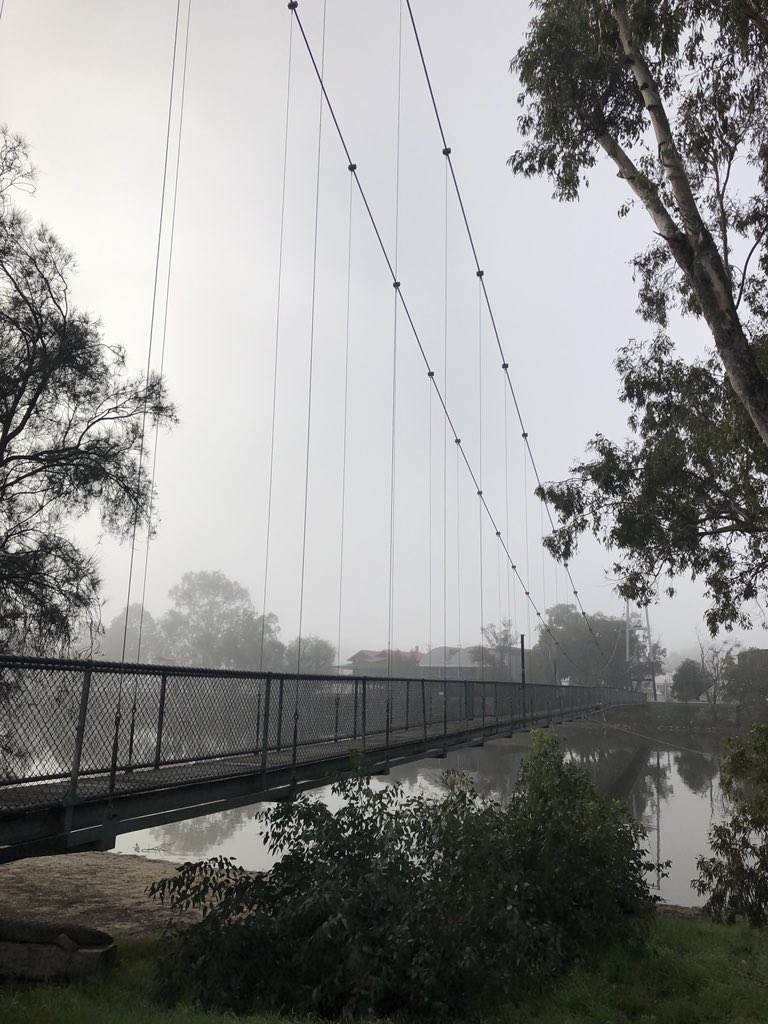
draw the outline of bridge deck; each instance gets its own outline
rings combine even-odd
[[[134,666],[0,657],[0,734],[13,739],[0,764],[0,861],[37,853],[49,853],[89,845],[111,846],[117,833],[266,799],[276,799],[352,770],[361,755],[370,771],[383,771],[392,762],[439,755],[451,748],[536,723],[583,715],[597,708],[644,700],[638,695],[602,687],[521,686],[502,681],[307,677],[158,666]]]

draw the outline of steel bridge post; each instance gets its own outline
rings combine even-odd
[[[362,679],[362,744],[364,750],[366,748],[367,730],[367,679],[364,675]]]
[[[284,692],[284,680],[282,677],[279,681],[278,706],[278,716],[277,739],[276,749],[280,753],[282,746],[282,728],[283,714]]]
[[[263,723],[261,768],[262,774],[262,788],[266,788],[266,779],[269,733],[272,678],[271,674],[267,674],[266,679],[266,684],[264,714]]]
[[[352,736],[353,740],[357,738],[358,724],[358,696],[359,682],[357,678],[355,678],[354,685],[353,719],[353,729]]]
[[[84,670],[81,691],[81,696],[76,731],[75,744],[68,797],[73,800],[76,796],[80,770],[90,690],[92,669],[89,667]]]
[[[155,770],[159,769],[161,761],[161,753],[164,725],[167,682],[167,673],[163,671],[161,677],[161,683],[156,734],[156,739],[154,763]]]
[[[425,681],[422,677],[421,682],[421,697],[422,709],[423,731],[423,736],[426,744],[427,738],[427,719],[426,704]]]

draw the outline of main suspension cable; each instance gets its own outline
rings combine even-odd
[[[457,461],[462,461],[474,485],[476,493],[480,492],[483,507],[494,531],[498,529],[489,505],[482,494],[476,474],[464,449],[442,392],[433,375],[427,354],[409,307],[406,301],[392,261],[375,218],[355,164],[353,173],[359,194],[397,294],[400,305],[429,376],[449,430],[453,436],[458,452]],[[298,0],[289,0],[288,8],[296,18],[308,55],[349,166],[354,163],[347,143],[324,83],[323,74],[316,59],[298,11]],[[566,659],[577,668],[581,668],[562,647],[549,626],[544,620],[530,593],[526,591],[526,597],[541,623],[541,628],[547,633]],[[523,581],[512,558],[506,541],[502,539],[503,548],[513,570],[522,586]],[[445,155],[450,156],[450,148]]]
[[[445,132],[443,126],[411,4],[411,0],[406,0],[409,16],[436,120],[443,146],[443,152],[448,151],[448,163],[456,195],[477,271],[481,271],[481,266],[455,170],[452,162]],[[491,325],[502,361],[502,366],[525,442],[526,451],[537,482],[538,490],[542,489],[542,482],[532,450],[514,387],[509,374],[509,370],[484,277],[481,276],[481,285]],[[598,640],[579,598],[578,603],[587,628],[596,646],[602,651]],[[544,504],[553,532],[556,528],[549,504],[544,499]],[[568,562],[563,562],[566,572],[571,576]]]

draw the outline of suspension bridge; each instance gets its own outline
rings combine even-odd
[[[0,674],[0,859],[90,847],[109,848],[120,833],[265,799],[278,799],[352,769],[362,756],[369,770],[385,772],[396,761],[443,755],[454,747],[644,699],[630,690],[602,686],[574,686],[506,676],[492,669],[482,631],[491,614],[531,638],[535,628],[546,641],[558,683],[580,665],[546,617],[547,598],[574,604],[582,617],[584,632],[607,667],[617,652],[603,650],[581,600],[570,565],[552,563],[539,541],[555,525],[544,501],[529,509],[531,493],[542,482],[490,286],[417,23],[417,4],[401,0],[397,9],[394,182],[394,224],[385,224],[365,175],[366,160],[344,124],[328,78],[326,0],[311,32],[296,0],[285,6],[287,43],[281,185],[274,203],[280,211],[268,433],[261,441],[265,455],[263,559],[260,572],[262,617],[261,656],[249,671],[142,664],[141,627],[135,651],[128,645],[128,610],[133,598],[145,605],[155,511],[133,521],[122,658],[117,662],[1,656]],[[318,345],[324,281],[319,255],[324,174],[346,179],[341,214],[346,251],[339,272],[344,317],[336,325],[336,364],[341,368],[339,460],[341,472],[332,515],[338,536],[336,571],[322,573],[321,603],[332,608],[339,652],[352,606],[351,571],[363,564],[367,600],[385,593],[386,673],[381,677],[307,675],[302,669],[314,516],[322,503],[310,484],[327,451],[318,440]],[[304,429],[291,435],[292,456],[299,447],[301,487],[293,496],[302,516],[290,552],[298,558],[296,672],[267,672],[263,663],[263,629],[277,576],[285,575],[275,541],[281,449],[280,383],[290,363],[286,353],[290,267],[287,220],[290,207],[292,106],[297,88],[311,88],[318,104],[311,131],[314,160],[305,174],[311,181],[309,312],[303,356],[304,395],[291,394],[291,415]],[[376,537],[354,521],[352,444],[373,423],[353,420],[349,373],[356,339],[366,328],[351,322],[356,262],[364,247],[390,297],[386,430],[389,444],[378,473],[387,480],[386,524]],[[401,270],[401,116],[404,106],[403,54],[407,42],[419,77],[437,153],[441,156],[442,260],[433,268],[443,291],[438,328],[420,318],[421,304]],[[178,0],[173,34],[164,164],[146,369],[174,374],[166,358],[166,335],[194,2]],[[402,588],[423,591],[422,614],[430,650],[437,639],[476,650],[477,678],[456,679],[428,673],[397,679],[391,665],[403,613]],[[470,282],[472,314],[455,327],[463,355],[451,356],[450,297],[460,284],[448,280],[462,239],[464,289]],[[399,492],[402,455],[417,443],[425,449],[420,491]],[[163,485],[157,457],[162,441],[145,415],[139,457],[143,471]],[[410,534],[416,537],[423,561],[403,567],[401,548],[412,551]],[[468,351],[475,364],[471,401],[461,374]],[[365,537],[362,560],[344,539],[356,532]],[[487,381],[493,365],[500,385],[492,395]],[[383,578],[370,579],[373,561],[384,567]],[[421,418],[407,411],[415,393]],[[510,450],[516,438],[518,481]],[[541,570],[530,550],[540,547]],[[420,421],[421,437],[409,432]]]

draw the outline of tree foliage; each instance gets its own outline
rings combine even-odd
[[[765,926],[768,922],[768,724],[756,724],[746,737],[729,739],[727,754],[721,769],[721,787],[730,804],[730,815],[723,824],[714,825],[710,831],[711,856],[697,858],[699,877],[691,883],[698,894],[707,896],[706,909],[717,922],[732,923],[742,915],[752,926]]]
[[[12,202],[13,189],[31,189],[35,178],[25,141],[0,126],[0,648],[53,653],[70,642],[79,617],[97,611],[100,583],[97,561],[71,538],[70,523],[96,508],[105,529],[121,538],[130,534],[136,520],[145,520],[152,495],[149,475],[141,472],[142,435],[146,422],[171,423],[175,417],[160,377],[131,377],[126,374],[124,350],[103,341],[98,322],[71,302],[71,283],[75,259],[45,225],[34,225]]]
[[[697,661],[689,658],[684,660],[673,674],[671,693],[674,700],[679,701],[695,701],[713,684],[711,677],[699,660]]]
[[[520,652],[518,639],[512,628],[510,620],[502,619],[499,625],[491,623],[482,628],[483,646],[470,647],[467,652],[478,666],[482,664],[483,678],[501,681],[519,679]]]
[[[623,215],[636,202],[650,218],[655,240],[632,262],[639,286],[639,314],[655,331],[647,346],[634,342],[621,351],[617,363],[633,438],[619,445],[598,434],[591,443],[591,457],[574,465],[571,480],[546,486],[542,492],[558,511],[563,526],[548,540],[552,550],[566,561],[587,529],[622,555],[614,568],[621,593],[643,604],[651,598],[660,574],[703,576],[711,603],[707,618],[710,629],[750,623],[745,603],[765,594],[768,415],[768,248],[768,35],[762,6],[751,0],[735,0],[727,5],[710,0],[536,0],[529,35],[512,63],[522,82],[520,130],[527,141],[509,161],[517,174],[550,176],[558,199],[575,200],[601,156],[611,162],[628,189]],[[689,363],[674,354],[668,331],[676,314],[694,317],[705,324],[717,352]]]
[[[768,712],[768,658],[765,651],[753,648],[742,651],[736,658],[731,657],[724,669],[724,696],[727,701],[737,703],[764,718]]]
[[[532,651],[531,678],[538,682],[549,682],[557,672],[558,678],[568,678],[573,684],[630,687],[649,677],[651,669],[659,673],[665,652],[658,644],[654,644],[653,665],[649,664],[646,633],[642,630],[637,614],[630,617],[630,641],[629,662],[626,658],[626,619],[597,612],[590,615],[589,620],[597,637],[597,644],[585,626],[583,616],[574,605],[561,604],[547,610],[545,619],[539,627],[538,639]]]
[[[160,619],[161,646],[165,656],[181,664],[213,668],[283,670],[285,646],[279,638],[280,629],[277,616],[269,612],[265,617],[256,613],[248,589],[238,582],[231,580],[221,571],[187,572],[169,593],[173,605]]]
[[[653,902],[643,875],[642,828],[618,804],[600,797],[586,772],[565,761],[553,736],[539,733],[509,802],[504,807],[478,794],[466,776],[450,775],[445,798],[407,797],[398,783],[374,789],[368,779],[357,777],[333,787],[341,805],[335,810],[305,795],[260,814],[269,849],[282,857],[269,872],[252,876],[221,858],[180,868],[175,877],[156,883],[150,890],[177,910],[192,906],[203,908],[203,921],[174,931],[174,942],[160,971],[164,994],[173,1002],[188,995],[205,1007],[239,1012],[268,1011],[333,1018],[368,1017],[461,1020],[544,984],[572,964],[593,962],[612,942],[631,943]]]
[[[280,625],[276,613],[256,613],[248,588],[218,571],[188,571],[170,591],[171,606],[162,616],[154,616],[138,603],[130,606],[126,630],[125,610],[115,617],[103,632],[98,646],[100,655],[113,660],[122,660],[125,633],[125,661],[172,662],[189,666],[252,671],[294,672],[297,665],[298,637],[286,646],[280,639]],[[335,648],[330,642],[310,634],[301,640],[301,673],[332,674],[335,666]]]

